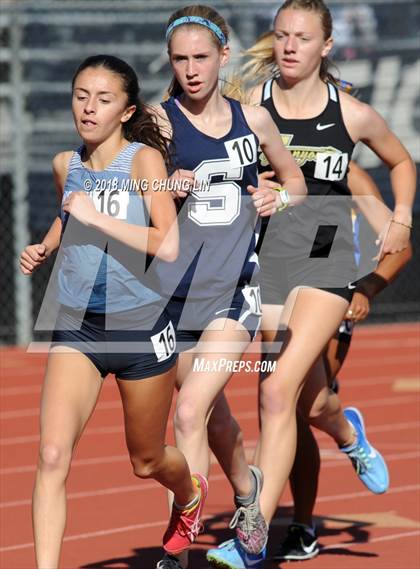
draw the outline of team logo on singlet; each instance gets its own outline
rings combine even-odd
[[[331,180],[338,180],[343,179],[347,171],[348,159],[348,153],[343,153],[338,149],[332,146],[300,146],[291,144],[294,137],[294,134],[282,134],[281,137],[284,145],[292,154],[298,166],[302,167],[308,162],[315,162],[315,177],[320,179]],[[269,165],[268,159],[262,151],[259,152],[259,162],[263,168]]]
[[[340,154],[339,150],[332,146],[297,146],[291,144],[294,136],[293,134],[282,134],[281,136],[284,145],[292,154],[299,167],[301,167],[308,162],[317,162],[317,154]],[[259,158],[261,166],[268,166],[269,164],[267,158],[263,152],[261,152]]]

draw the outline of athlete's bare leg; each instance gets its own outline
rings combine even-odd
[[[318,445],[310,427],[306,421],[297,412],[297,445],[296,454],[292,470],[290,476],[290,484],[293,497],[294,509],[293,521],[310,526],[313,525],[312,518],[317,496],[320,465],[320,455]]]
[[[249,469],[244,467],[247,463],[243,442],[243,436],[239,425],[231,413],[230,408],[224,393],[220,393],[210,417],[208,424],[208,438],[210,448],[215,455],[219,463],[227,477],[236,496],[245,496],[249,494],[252,489]]]
[[[276,370],[261,382],[260,388],[261,398],[261,439],[258,454],[258,460],[264,474],[265,482],[261,497],[261,509],[267,521],[271,520],[292,468],[295,456],[296,444],[296,406],[308,372],[319,356],[341,321],[349,303],[342,298],[322,290],[305,288],[291,292],[282,315],[282,322],[287,324],[287,337],[278,361]],[[280,460],[272,461],[273,454],[282,458]]]
[[[33,520],[37,568],[42,569],[56,569],[59,565],[61,546],[66,520],[66,493],[65,484],[70,468],[73,451],[94,408],[102,385],[102,380],[98,371],[91,361],[83,354],[68,349],[66,353],[58,353],[61,347],[50,353],[42,392],[40,425],[41,433],[39,459],[33,496]]]
[[[191,469],[207,475],[209,470],[209,453],[207,433],[207,423],[216,400],[233,373],[225,369],[218,371],[194,371],[191,366],[187,372],[183,362],[181,360],[178,375],[182,384],[178,397],[176,412],[174,421],[177,445],[184,453]],[[231,320],[227,320],[223,330],[216,330],[206,329],[202,334],[199,342],[194,351],[194,357],[201,358],[210,363],[219,362],[222,357],[233,362],[240,359],[243,352],[249,343],[249,333],[243,328],[238,330],[238,322]],[[218,344],[225,347],[234,341],[240,349],[229,353],[213,353],[206,351],[208,346]],[[244,478],[249,478],[249,469],[244,461]],[[191,354],[186,355],[191,363]],[[215,327],[220,321],[214,321]]]
[[[176,447],[165,445],[166,427],[173,395],[176,371],[175,367],[161,375],[137,380],[129,380],[119,379],[118,384],[123,405],[127,446],[135,475],[141,478],[153,478],[174,493],[177,505],[186,505],[193,500],[196,494],[185,457]]]

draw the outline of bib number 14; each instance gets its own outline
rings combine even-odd
[[[342,180],[345,176],[347,169],[348,161],[348,157],[347,153],[319,153],[317,156],[315,168],[315,178],[325,180],[335,181]]]

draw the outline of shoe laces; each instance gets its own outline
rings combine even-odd
[[[350,452],[349,451],[349,456],[354,467],[357,473],[358,474],[362,474],[371,468],[371,462],[367,453],[362,446],[358,446]]]
[[[168,530],[171,533],[177,533],[184,537],[188,537],[192,541],[203,529],[203,525],[200,521],[198,515],[199,502],[197,503],[193,510],[179,510],[174,507],[172,513],[170,523]],[[193,513],[193,517],[188,517]]]
[[[257,503],[253,503],[248,506],[240,506],[236,511],[234,515],[229,524],[229,529],[234,529],[237,525],[246,535],[250,535],[253,531],[257,529],[258,525],[258,515],[259,511]]]

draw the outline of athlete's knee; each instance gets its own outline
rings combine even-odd
[[[174,424],[176,431],[184,435],[187,435],[198,430],[205,427],[205,418],[198,408],[193,399],[185,399],[177,402],[178,403],[174,417]]]
[[[71,450],[54,443],[46,443],[41,445],[39,455],[39,460],[38,469],[42,472],[62,471],[65,476],[70,468],[71,456]]]
[[[143,454],[144,453],[131,454],[130,458],[133,468],[133,473],[138,477],[144,479],[155,478],[157,474],[162,468],[163,456],[164,451],[162,447],[162,450]]]
[[[261,410],[265,413],[280,415],[289,414],[294,407],[295,403],[295,397],[285,387],[280,380],[270,382],[266,380],[260,384],[260,402]]]

